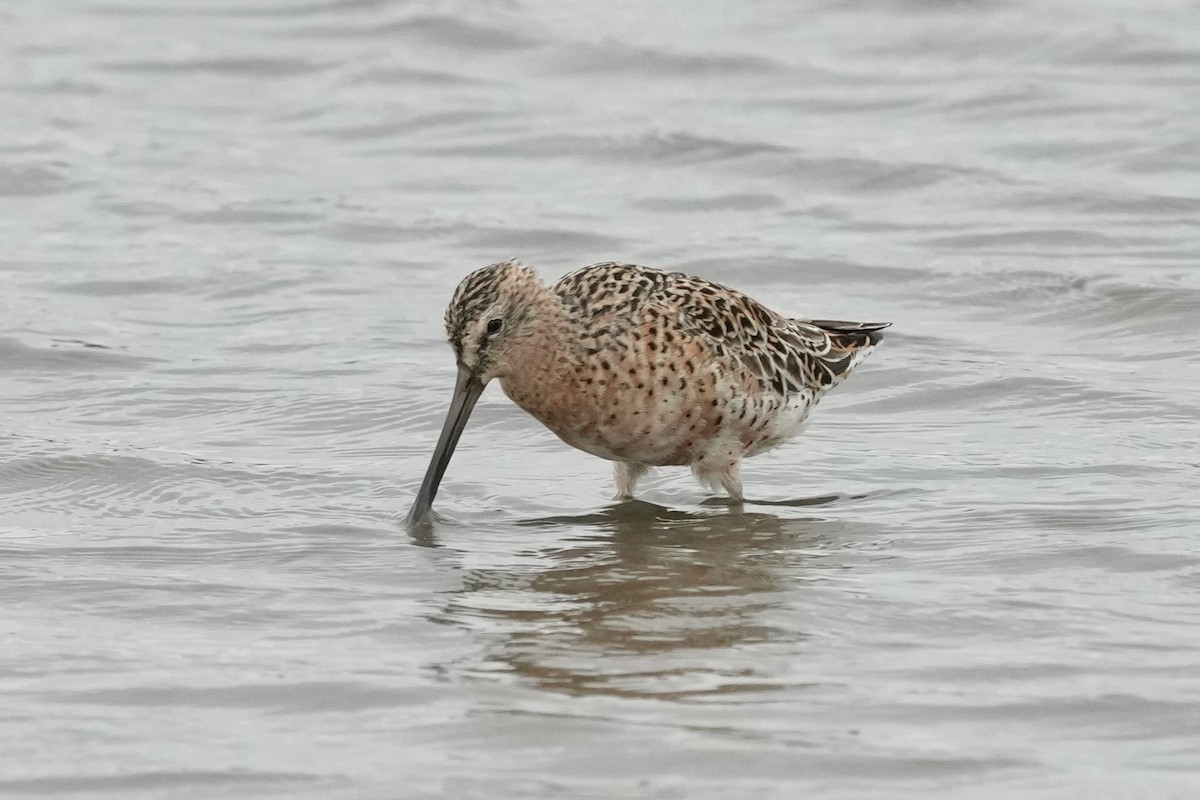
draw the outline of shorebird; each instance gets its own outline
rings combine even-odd
[[[426,519],[444,473],[477,399],[490,381],[498,379],[507,396],[571,446],[614,462],[617,499],[632,499],[637,480],[651,466],[690,465],[695,475],[712,489],[723,488],[735,502],[742,499],[740,459],[769,450],[799,433],[813,405],[867,356],[880,341],[888,324],[786,318],[737,290],[690,275],[609,261],[585,267],[549,286],[515,259],[474,270],[459,284],[444,316],[445,329],[457,363],[457,379],[447,417],[408,520],[410,525]]]

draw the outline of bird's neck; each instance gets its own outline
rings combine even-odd
[[[584,389],[581,378],[585,357],[576,323],[572,320],[558,295],[545,287],[536,302],[530,304],[528,317],[524,320],[520,338],[513,343],[509,359],[512,369],[499,379],[505,392],[515,403],[557,433],[576,414],[583,400]]]

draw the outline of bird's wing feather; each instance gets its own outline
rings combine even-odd
[[[817,321],[785,318],[753,299],[735,290],[679,273],[669,273],[668,290],[681,314],[681,326],[707,338],[714,348],[737,360],[747,371],[783,396],[805,389],[821,391],[840,381],[879,339],[878,330],[886,324]]]
[[[585,338],[598,350],[605,341],[622,337],[633,328],[657,320],[672,327],[682,335],[703,341],[709,351],[736,364],[783,396],[804,389],[821,391],[835,384],[880,339],[877,331],[887,324],[787,319],[739,291],[693,276],[625,264],[603,263],[583,268],[561,279],[554,287],[572,315],[585,328]]]

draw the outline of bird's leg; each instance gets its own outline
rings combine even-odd
[[[740,504],[743,499],[743,489],[740,474],[740,461],[735,461],[720,475],[720,481],[722,486],[728,494],[731,500]]]
[[[744,504],[740,474],[740,461],[735,460],[722,466],[704,469],[698,465],[694,465],[693,469],[699,479],[715,491],[723,488],[728,494],[728,498],[711,497],[703,501],[703,505],[726,506],[732,509],[741,509]]]
[[[637,481],[648,469],[647,465],[629,462],[619,462],[614,462],[614,475],[617,488],[616,500],[633,500],[633,493]]]
[[[715,491],[723,488],[735,504],[740,504],[743,498],[740,471],[741,454],[739,450],[740,445],[736,440],[726,436],[712,443],[701,459],[691,465],[693,472],[700,481]]]

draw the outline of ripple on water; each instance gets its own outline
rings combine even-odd
[[[40,161],[39,163],[23,165],[0,164],[0,196],[15,197],[32,197],[54,195],[70,192],[80,188],[82,184],[72,177],[72,172],[68,164],[64,163],[57,164]]]
[[[788,148],[768,143],[713,137],[678,131],[652,131],[624,135],[601,130],[584,132],[574,130],[555,133],[530,132],[523,126],[509,125],[503,132],[491,131],[481,143],[476,136],[464,142],[441,142],[421,147],[420,152],[430,155],[469,157],[502,156],[506,158],[523,157],[543,159],[556,158],[572,161],[581,160],[603,164],[636,162],[672,164],[707,163],[729,160],[739,161],[757,154],[790,152]]]
[[[741,81],[754,76],[772,78],[792,71],[786,64],[773,58],[748,55],[728,55],[711,52],[700,53],[641,47],[623,41],[607,41],[602,44],[584,43],[553,55],[550,61],[556,69],[554,74],[603,74],[610,76],[630,73],[651,79],[685,77],[692,81],[699,76],[708,79],[728,79]]]
[[[941,276],[929,286],[943,302],[950,302],[973,314],[986,313],[990,319],[1019,320],[1058,330],[1070,341],[1096,341],[1098,336],[1111,345],[1120,340],[1123,351],[1141,345],[1140,357],[1153,359],[1194,347],[1187,323],[1200,315],[1200,287],[1193,286],[1190,276],[1150,274],[1144,283],[1131,280],[1132,276],[1023,270],[1006,270]],[[1175,332],[1164,340],[1163,332]]]
[[[780,208],[783,204],[778,196],[766,194],[739,194],[718,195],[707,197],[680,197],[669,195],[643,197],[634,201],[633,206],[655,212],[684,213],[734,211],[755,211]]]
[[[105,70],[120,73],[152,73],[175,74],[204,73],[213,75],[252,79],[265,79],[303,75],[324,70],[327,66],[299,58],[275,58],[227,56],[219,58],[186,58],[175,60],[163,60],[155,58],[145,58],[134,61],[111,61],[104,66]]]
[[[533,28],[469,18],[468,13],[461,16],[410,12],[406,9],[394,13],[395,4],[379,5],[380,14],[360,14],[357,19],[334,8],[329,9],[321,21],[306,20],[304,24],[291,26],[287,36],[292,37],[310,37],[328,41],[347,39],[387,40],[393,47],[402,44],[427,50],[446,49],[476,54],[481,52],[496,54],[533,48],[541,44],[541,40],[529,32]]]
[[[170,295],[186,292],[191,288],[191,284],[176,278],[159,277],[161,278],[64,281],[47,282],[46,287],[56,292],[103,298],[161,294]]]
[[[27,344],[17,339],[0,336],[0,374],[21,372],[35,374],[60,372],[84,375],[93,372],[102,372],[144,369],[158,363],[158,359],[132,355],[99,343],[76,340],[52,340],[40,346]]]
[[[242,791],[252,794],[262,791],[276,792],[286,790],[303,791],[329,791],[345,786],[346,782],[326,775],[300,772],[277,772],[262,770],[215,770],[181,769],[182,770],[128,771],[117,775],[102,773],[8,779],[0,779],[0,788],[15,793],[31,794],[92,793],[101,792],[119,795],[127,793],[197,791]]]
[[[0,466],[0,480],[8,509],[15,513],[34,512],[40,515],[59,513],[89,514],[100,513],[111,517],[165,519],[209,519],[254,518],[263,513],[264,503],[283,509],[308,492],[305,488],[316,476],[295,469],[255,466],[251,468],[207,459],[160,453],[139,455],[97,453],[44,455],[37,452],[55,448],[41,442],[31,442],[24,447],[36,454],[12,456]],[[360,479],[326,473],[319,479],[332,491],[361,492],[366,488]]]

